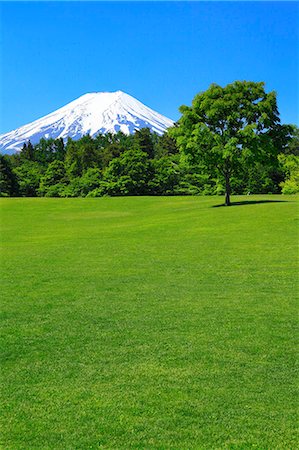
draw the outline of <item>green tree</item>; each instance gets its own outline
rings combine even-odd
[[[208,174],[202,167],[200,164],[190,164],[190,159],[183,156],[185,155],[181,155],[180,162],[180,179],[179,186],[175,188],[175,195],[212,195],[223,194],[224,190],[222,185],[217,178],[213,173]]]
[[[35,145],[34,154],[34,160],[42,164],[49,164],[55,160],[59,160],[63,161],[65,156],[65,148],[64,143],[62,138],[56,139],[44,139],[42,138],[39,143]]]
[[[95,168],[89,168],[82,176],[79,180],[80,190],[80,196],[85,196],[90,192],[98,188],[99,188],[101,181],[101,172],[99,169]]]
[[[136,150],[128,150],[120,155],[120,157],[112,160],[104,173],[104,182],[106,183],[103,192],[112,195],[144,195],[149,193],[149,182],[152,176],[153,172],[152,166],[146,153]]]
[[[169,131],[176,139],[180,150],[191,157],[195,162],[199,160],[207,172],[215,171],[219,177],[223,177],[225,188],[225,205],[230,206],[231,179],[240,169],[246,170],[256,161],[262,162],[278,156],[279,148],[283,141],[284,131],[280,124],[275,92],[265,93],[264,82],[258,82],[237,81],[224,87],[214,84],[206,91],[195,96],[191,107],[183,106],[180,109],[182,116],[175,127]]]
[[[178,158],[174,157],[172,158],[165,156],[159,159],[156,159],[153,161],[154,175],[150,183],[151,188],[153,193],[157,195],[173,195],[176,187],[179,185],[180,178],[180,174],[179,163]]]
[[[24,160],[34,161],[34,148],[30,140],[29,139],[28,143],[24,143],[22,148],[20,154],[21,159]]]
[[[99,150],[98,150],[96,141],[87,134],[77,141],[73,141],[70,137],[67,142],[66,149],[65,162],[68,175],[71,178],[81,177],[86,170],[90,168],[100,167],[101,161]]]
[[[279,159],[286,177],[284,181],[280,183],[282,190],[282,194],[294,194],[299,193],[299,155],[293,154],[283,155],[285,154],[280,154]]]
[[[154,142],[153,135],[150,130],[149,128],[143,128],[141,129],[136,131],[134,135],[135,147],[142,152],[144,152],[148,154],[149,159],[153,159],[155,155],[154,154]]]
[[[134,144],[134,135],[132,134],[124,134],[123,132],[119,131],[118,132],[112,135],[112,141],[119,144],[122,151],[128,150],[133,148]]]
[[[14,172],[13,171],[10,160],[4,155],[0,155],[0,196],[12,196],[17,194],[18,190],[18,185],[16,176]]]
[[[51,196],[59,196],[59,193],[63,186],[67,184],[67,179],[65,167],[63,161],[55,160],[49,164],[45,173],[42,177],[40,181],[40,185],[38,191],[40,195]]]
[[[155,156],[158,160],[159,159],[163,157],[175,154],[177,154],[179,151],[178,147],[174,138],[170,136],[166,131],[163,135],[158,137],[155,150]]]
[[[284,154],[290,155],[290,154],[294,155],[299,156],[299,127],[295,125],[289,125],[290,134],[290,138],[287,143],[284,150]]]
[[[101,162],[101,166],[103,169],[106,168],[113,159],[119,157],[122,152],[124,151],[122,148],[119,143],[115,142],[108,144],[101,148],[100,153]]]
[[[20,165],[14,168],[13,171],[16,175],[19,187],[19,191],[21,196],[32,197],[36,196],[38,194],[38,190],[41,178],[43,174],[43,168],[36,162],[27,160]]]

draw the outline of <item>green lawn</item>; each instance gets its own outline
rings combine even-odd
[[[2,262],[1,316],[2,382],[1,415],[3,421],[1,443],[2,449],[219,449],[297,449],[296,418],[298,398],[296,389],[297,281],[298,204],[294,196],[265,196],[233,197],[233,201],[247,200],[268,200],[262,203],[215,208],[224,199],[217,197],[162,197],[74,199],[1,199]]]

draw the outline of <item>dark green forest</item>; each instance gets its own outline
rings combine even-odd
[[[299,192],[299,130],[296,126],[280,125],[275,93],[265,94],[263,83],[237,82],[224,88],[213,84],[206,92],[198,94],[194,99],[191,107],[181,107],[182,117],[175,125],[160,137],[146,128],[137,131],[132,136],[121,133],[100,135],[93,138],[87,135],[75,141],[70,138],[65,142],[61,139],[41,139],[38,144],[24,143],[21,152],[11,155],[0,155],[0,196],[85,197],[159,195],[222,195],[229,190],[229,194],[290,194]]]

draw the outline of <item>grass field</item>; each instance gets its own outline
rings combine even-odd
[[[295,197],[267,196],[233,197],[233,201],[267,201],[229,207],[214,208],[223,198],[211,197],[64,199],[1,199],[2,269],[1,307],[2,319],[1,407],[2,425],[1,449],[219,449],[298,449],[296,435],[297,385],[295,340],[297,336],[298,204]]]

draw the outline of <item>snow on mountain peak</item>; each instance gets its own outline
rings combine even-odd
[[[55,111],[35,121],[21,127],[8,133],[0,135],[0,153],[12,153],[16,151],[20,151],[24,143],[30,141],[34,144],[38,142],[42,138],[63,138],[64,140],[70,137],[73,139],[78,139],[84,135],[89,134],[92,136],[102,133],[121,131],[126,134],[130,134],[139,129],[146,127],[150,128],[152,132],[162,135],[165,130],[173,125],[173,121],[149,108],[133,97],[119,90],[114,92],[95,92],[87,93]]]

